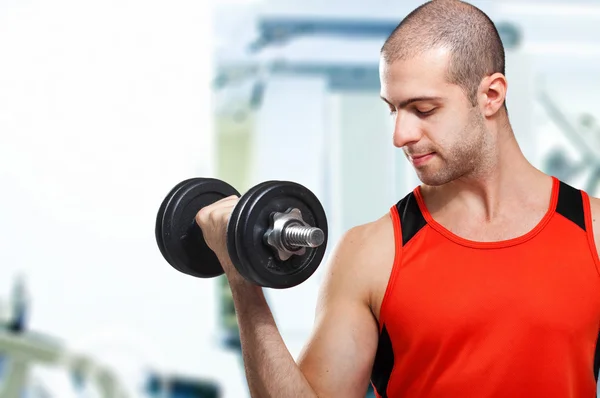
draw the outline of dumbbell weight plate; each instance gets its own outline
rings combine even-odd
[[[172,198],[178,189],[191,181],[191,179],[181,182],[171,189],[165,198],[162,202],[159,208],[157,215],[155,227],[155,235],[158,247],[161,253],[166,260],[167,258],[167,254],[166,250],[162,236],[162,220],[164,215],[165,209],[168,203],[170,198]]]
[[[202,278],[211,278],[223,274],[223,270],[215,254],[205,243],[201,230],[195,222],[195,217],[200,209],[219,200],[232,195],[240,195],[232,186],[218,179],[202,178],[194,178],[183,181],[173,188],[162,202],[157,215],[155,233],[157,243],[162,255],[171,266],[183,273]]]
[[[270,185],[273,181],[268,181],[259,184],[251,188],[245,194],[241,196],[239,201],[231,214],[227,228],[227,245],[230,258],[232,262],[240,274],[248,280],[265,287],[270,287],[262,282],[260,276],[255,272],[251,266],[249,268],[247,261],[242,261],[239,256],[237,244],[238,241],[247,242],[247,237],[243,235],[243,231],[238,226],[240,219],[241,210],[245,208],[246,203],[253,197],[255,192],[260,192],[265,186]]]
[[[261,286],[280,289],[293,287],[305,281],[315,272],[324,257],[327,241],[327,221],[325,211],[316,196],[307,188],[297,183],[284,181],[267,181],[252,188],[241,197],[232,214],[228,225],[227,236],[228,249],[232,261],[241,274]],[[279,260],[272,249],[264,241],[264,234],[270,228],[272,212],[284,212],[291,208],[296,208],[301,211],[304,221],[311,226],[320,228],[324,233],[326,238],[323,244],[316,248],[306,248],[304,255],[295,255],[285,261]]]

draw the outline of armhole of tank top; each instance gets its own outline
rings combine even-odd
[[[395,284],[396,276],[402,260],[402,252],[403,248],[402,243],[402,228],[398,211],[396,206],[393,206],[390,210],[390,215],[392,219],[394,235],[394,257],[392,267],[380,309],[379,329],[381,333],[382,328],[385,323],[387,303],[388,303],[391,292]]]
[[[591,203],[589,197],[586,192],[582,191],[581,192],[583,199],[584,206],[585,222],[588,239],[592,257],[595,264],[598,273],[600,276],[600,260],[598,251],[596,247],[594,232],[592,217]]]

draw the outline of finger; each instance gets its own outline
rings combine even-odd
[[[211,224],[215,224],[220,222],[219,220],[225,216],[228,221],[228,213],[232,212],[238,200],[236,198],[232,198],[226,201],[221,200],[205,207],[200,210],[196,215],[195,219],[197,224],[202,227]]]
[[[228,222],[230,216],[235,206],[235,203],[228,204],[224,204],[216,208],[210,213],[209,218],[210,222],[214,225],[217,225],[222,222],[224,223]]]
[[[231,195],[233,196],[226,197],[214,203],[215,205],[220,204],[226,203],[235,202],[239,201],[239,197],[236,195]]]
[[[233,205],[235,205],[239,200],[238,196],[233,195],[235,196],[230,196],[219,200],[205,207],[206,211],[211,212],[218,208],[223,207],[227,207]]]
[[[207,224],[208,218],[210,214],[211,210],[209,206],[205,206],[207,207],[204,207],[198,211],[195,217],[195,220],[198,226],[202,227],[202,226]]]
[[[240,198],[236,195],[231,195],[231,196],[221,199],[202,208],[198,212],[195,217],[196,222],[200,225],[201,224],[206,224],[208,221],[212,212],[222,207],[228,208],[236,205]]]

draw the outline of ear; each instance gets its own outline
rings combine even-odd
[[[482,111],[486,117],[490,117],[496,114],[502,107],[506,99],[507,85],[506,77],[500,73],[496,73],[486,77],[482,80],[480,88],[480,95]]]

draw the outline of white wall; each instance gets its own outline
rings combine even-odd
[[[374,221],[385,215],[396,201],[396,188],[394,160],[399,150],[393,147],[392,138],[393,127],[389,113],[376,90],[372,92],[342,92],[332,96],[330,116],[332,120],[332,161],[331,165],[334,201],[334,214],[337,224],[334,230],[337,237],[352,227]]]
[[[33,298],[32,328],[64,339],[70,345],[94,352],[97,358],[110,360],[114,352],[124,353],[126,362],[141,362],[145,356],[160,370],[173,371],[183,370],[188,374],[226,377],[226,370],[235,381],[239,365],[233,356],[214,356],[216,313],[214,282],[190,278],[173,270],[160,255],[154,239],[154,220],[161,200],[171,187],[188,176],[211,175],[213,162],[209,85],[211,74],[211,3],[181,0],[168,2],[132,0],[86,1],[65,0],[16,2],[11,0],[0,3],[0,256],[0,282],[5,293],[14,274],[25,273]],[[239,396],[234,389],[229,396]]]

